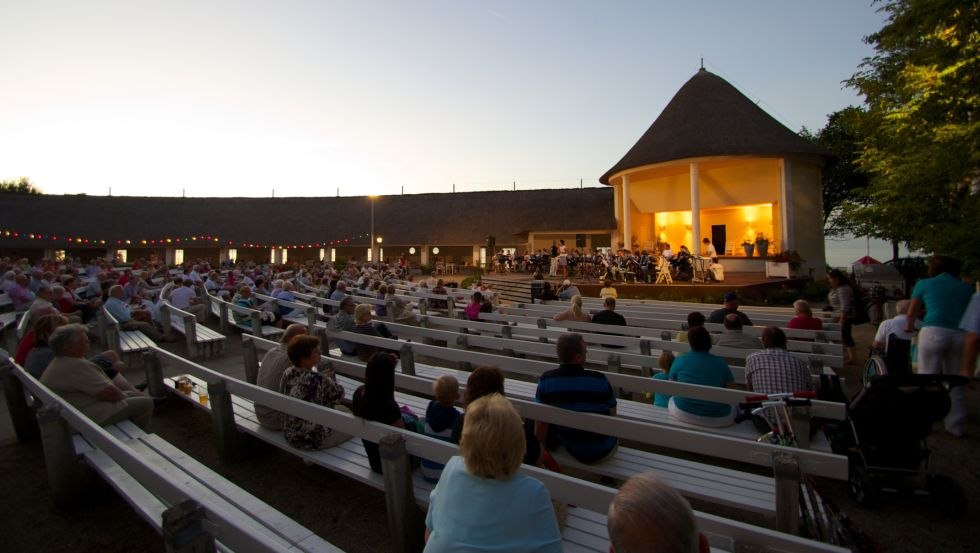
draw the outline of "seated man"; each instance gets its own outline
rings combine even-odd
[[[149,426],[154,405],[153,399],[138,391],[120,390],[105,374],[102,369],[84,357],[90,349],[86,326],[78,324],[71,324],[55,329],[47,341],[55,356],[41,377],[41,382],[57,393],[69,403],[98,424],[105,426],[129,419],[146,431]]]
[[[354,315],[355,325],[352,329],[355,333],[392,339],[398,339],[388,329],[383,323],[372,323],[372,306],[369,304],[360,304],[355,307]],[[373,346],[362,344],[356,344],[356,349],[359,359],[366,362],[370,360],[373,355],[379,351],[379,348]],[[400,353],[394,350],[384,349],[380,351],[387,353],[397,355]]]
[[[570,300],[573,296],[578,295],[582,295],[578,287],[572,284],[569,279],[565,279],[562,284],[557,290],[558,298],[561,300]]]
[[[136,320],[129,307],[123,299],[124,296],[123,287],[117,284],[110,287],[109,292],[109,297],[104,306],[107,311],[119,322],[120,329],[125,330],[138,330],[154,341],[164,341],[164,335],[149,321],[153,318],[147,311],[145,314],[145,320]]]
[[[706,536],[699,531],[690,505],[681,495],[653,473],[642,473],[631,478],[621,487],[609,506],[607,524],[610,541],[610,553],[709,553],[710,546]]]
[[[606,297],[603,303],[605,308],[592,316],[592,323],[620,326],[627,326],[627,322],[623,316],[615,312],[616,303],[616,299],[612,297]],[[621,348],[624,346],[611,344],[602,344],[603,347],[614,348]]]
[[[743,333],[743,326],[741,321],[736,314],[732,313],[726,315],[723,321],[724,329],[721,335],[716,337],[713,341],[714,345],[721,346],[757,350],[761,348],[762,344],[759,339]]]
[[[355,326],[355,321],[353,316],[355,311],[355,305],[353,297],[349,296],[345,296],[340,302],[339,311],[331,317],[327,324],[327,329],[332,332],[345,331],[353,331]],[[357,345],[344,340],[338,339],[334,339],[343,354],[348,355],[357,355]]]
[[[7,292],[12,304],[14,310],[20,312],[28,310],[35,299],[35,294],[28,289],[29,278],[23,274],[16,274],[14,281],[14,285],[10,286]]]
[[[605,376],[601,372],[585,370],[583,366],[586,356],[586,343],[580,334],[568,333],[560,336],[557,342],[557,354],[560,364],[559,368],[544,373],[539,380],[534,401],[575,411],[615,416],[617,403],[614,391]],[[606,460],[614,454],[618,446],[618,438],[577,429],[536,421],[534,434],[545,447],[552,450],[561,445],[578,461],[591,464]]]
[[[879,325],[872,344],[872,348],[882,352],[884,356],[885,364],[888,368],[889,373],[908,373],[911,369],[911,343],[915,333],[905,331],[909,322],[907,313],[910,302],[907,298],[896,303],[897,316],[884,321]],[[915,320],[911,326],[917,331],[922,327],[921,312],[920,308]]]
[[[346,282],[341,280],[337,284],[336,288],[330,295],[329,299],[335,301],[341,301],[347,294],[347,286]]]
[[[753,324],[749,317],[739,310],[738,312],[739,302],[737,295],[733,292],[729,292],[724,295],[723,302],[723,307],[711,313],[708,318],[708,323],[722,324],[726,315],[731,314],[735,314],[740,320],[743,326],[752,326]]]
[[[207,307],[198,296],[191,279],[185,278],[180,286],[175,286],[170,295],[170,302],[174,307],[193,314],[199,323],[205,322],[207,317]]]
[[[779,327],[770,326],[763,330],[762,338],[763,350],[749,354],[746,360],[746,382],[748,390],[763,394],[788,393],[803,391],[810,391],[814,389],[809,366],[804,360],[790,354],[786,349],[787,337]]]

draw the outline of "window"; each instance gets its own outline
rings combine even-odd
[[[325,256],[325,249],[321,248],[319,251],[319,258],[318,256],[319,261],[323,261]]]
[[[231,247],[228,251],[228,259],[233,262],[235,262],[237,258],[237,249]]]
[[[179,265],[183,264],[184,260],[184,249],[175,249],[174,252],[174,264]]]
[[[271,264],[275,264],[275,255],[276,251],[275,248],[271,248],[269,254],[269,263]]]
[[[336,252],[337,254],[336,248],[331,248],[330,253],[330,262],[335,264],[336,260]]]
[[[283,264],[287,263],[288,259],[288,252],[285,248],[280,250],[281,252],[281,263]]]

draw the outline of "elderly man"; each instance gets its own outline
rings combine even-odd
[[[337,314],[333,315],[328,322],[327,327],[330,332],[353,331],[356,324],[354,317],[355,304],[352,296],[345,296],[340,302],[339,310]],[[335,339],[342,353],[346,355],[357,355],[357,345],[343,340]]]
[[[721,335],[716,337],[713,341],[716,346],[730,347],[755,350],[760,349],[762,345],[758,338],[744,334],[742,322],[735,313],[730,313],[725,316],[723,321],[724,329]]]
[[[737,295],[733,292],[729,292],[724,295],[723,302],[723,307],[711,313],[708,318],[708,323],[715,323],[719,324],[724,322],[726,315],[731,314],[735,314],[740,320],[743,326],[752,326],[753,324],[749,317],[739,310],[738,312],[739,302]]]
[[[562,283],[558,290],[558,296],[560,300],[569,300],[576,295],[581,295],[579,288],[571,283],[570,279],[565,279]]]
[[[9,288],[7,292],[9,296],[15,311],[27,311],[35,299],[35,294],[28,289],[29,278],[23,274],[19,274],[15,276],[14,285]]]
[[[109,297],[104,306],[107,311],[118,321],[121,329],[126,330],[138,330],[154,341],[165,341],[164,336],[151,322],[135,320],[129,307],[123,299],[124,295],[123,287],[117,284],[110,287],[109,292]],[[148,320],[153,317],[146,311]],[[145,311],[142,308],[137,311]]]
[[[180,286],[175,286],[170,293],[170,302],[174,307],[193,314],[199,323],[205,322],[207,317],[207,307],[198,296],[191,279],[185,278]]]
[[[149,428],[153,407],[153,399],[138,391],[121,390],[109,379],[101,368],[85,358],[89,350],[89,343],[85,326],[77,324],[70,324],[56,329],[47,340],[55,355],[41,377],[41,382],[60,395],[69,403],[98,424],[105,426],[129,419],[145,430]]]
[[[337,283],[337,287],[330,295],[329,299],[333,301],[340,301],[344,299],[347,295],[347,286],[346,282],[341,280]]]
[[[32,318],[36,312],[50,308],[59,309],[55,304],[56,298],[51,287],[47,285],[42,285],[37,290],[35,298],[28,308]]]
[[[787,337],[779,327],[769,326],[764,329],[762,335],[763,350],[748,355],[746,359],[746,383],[750,391],[764,394],[787,393],[802,391],[810,391],[814,389],[809,368],[805,361],[789,353],[786,349]]]
[[[570,333],[561,335],[557,342],[557,354],[560,365],[557,369],[546,372],[540,377],[535,396],[537,402],[575,411],[615,416],[617,403],[614,391],[605,376],[600,372],[583,369],[587,350],[584,338],[580,334]],[[534,435],[547,448],[552,450],[560,445],[578,461],[591,464],[606,460],[614,454],[618,446],[617,438],[574,428],[553,425],[536,420]]]
[[[304,324],[293,324],[288,326],[282,336],[279,344],[274,348],[268,351],[261,361],[258,371],[256,384],[269,390],[280,392],[280,383],[283,373],[292,365],[287,354],[287,347],[290,341],[297,336],[306,335],[308,330]],[[260,425],[264,428],[275,431],[283,429],[283,414],[269,407],[256,403],[254,406],[256,415]]]
[[[711,550],[707,538],[699,532],[690,504],[675,490],[653,473],[642,473],[631,478],[621,487],[609,506],[607,525],[610,538],[610,553],[706,553]]]

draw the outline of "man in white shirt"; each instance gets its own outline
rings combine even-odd
[[[893,318],[883,321],[878,328],[872,346],[875,349],[887,353],[889,335],[894,334],[900,339],[911,341],[914,334],[905,331],[907,319],[907,312],[910,302],[907,298],[897,302],[896,309],[898,314]],[[917,318],[913,325],[916,330],[920,329],[922,325],[922,321]]]
[[[198,322],[202,323],[206,321],[207,313],[207,307],[199,300],[191,278],[185,278],[181,286],[177,286],[170,292],[170,302],[174,307],[193,314]]]
[[[717,253],[715,248],[708,237],[702,240],[703,246],[703,252],[702,254],[704,257],[711,258],[717,257]]]

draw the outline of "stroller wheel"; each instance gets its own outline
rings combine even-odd
[[[948,476],[942,475],[930,475],[927,479],[927,484],[928,490],[936,507],[944,514],[951,517],[961,517],[967,512],[967,498],[960,484]]]
[[[872,479],[865,468],[859,466],[851,468],[849,479],[849,491],[852,498],[859,504],[866,507],[874,505],[877,498],[877,492]]]

